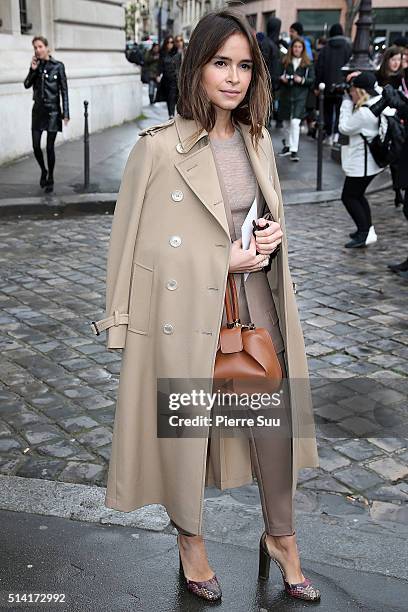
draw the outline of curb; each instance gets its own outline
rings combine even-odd
[[[369,518],[363,508],[351,505],[349,511],[342,513],[333,499],[327,508],[316,512],[302,504],[296,507],[296,529],[300,537],[302,559],[308,558],[323,566],[328,564],[339,567],[351,568],[355,571],[394,577],[406,581],[408,577],[404,561],[408,526],[402,515],[398,521],[382,520],[380,516]],[[138,528],[167,535],[176,533],[163,506],[158,504],[151,504],[130,512],[120,512],[104,506],[106,488],[93,485],[79,484],[24,477],[0,475],[0,511],[10,511],[19,514],[49,516],[64,518],[75,522]],[[206,498],[204,503],[205,523],[205,536],[207,540],[226,545],[238,545],[249,550],[257,550],[259,538],[263,528],[261,505],[243,504],[227,495]]]
[[[0,216],[17,215],[39,213],[63,214],[84,213],[100,213],[102,214],[113,213],[117,197],[117,193],[84,193],[57,197],[53,196],[49,197],[12,198],[0,199]]]
[[[129,512],[118,511],[105,506],[106,487],[96,485],[0,474],[0,510],[12,511],[54,516],[104,524],[111,523],[118,525],[139,527],[160,531],[169,526],[170,521],[164,506],[157,504],[151,504]],[[369,522],[385,526],[395,524],[408,534],[408,527],[406,522],[407,512],[405,506],[384,502],[373,502],[372,512],[369,511],[367,505],[357,501],[348,503],[346,508],[342,506],[343,497],[335,493],[324,492],[332,498],[323,504],[324,510],[305,497],[304,491],[298,490],[299,496],[295,501],[296,515],[320,516],[323,514],[345,520],[354,520],[356,516],[358,522]],[[246,514],[252,515],[255,505],[246,506],[225,491],[220,494],[217,490],[217,496],[205,496],[205,505],[208,511],[213,507],[219,510],[227,507],[239,509],[241,518]],[[261,504],[257,503],[257,514],[261,515]],[[387,510],[390,518],[385,518]],[[390,513],[390,505],[394,506]]]
[[[114,193],[84,193],[79,195],[52,196],[48,197],[10,198],[0,199],[0,216],[20,215],[37,213],[46,214],[76,214],[80,213],[93,214],[113,214],[118,194]],[[287,194],[283,191],[284,205],[308,204],[337,201],[341,196],[341,189],[316,192],[305,192],[297,194]],[[392,182],[388,181],[385,185],[367,191],[368,195],[384,191],[392,187]]]

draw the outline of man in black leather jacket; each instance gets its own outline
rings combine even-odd
[[[55,153],[54,146],[57,133],[62,131],[62,120],[67,125],[69,118],[68,87],[64,64],[50,56],[48,42],[44,37],[35,37],[32,42],[35,52],[29,72],[24,82],[25,89],[33,87],[33,96],[34,104],[32,110],[32,137],[34,154],[41,169],[40,185],[46,188],[46,192],[53,191],[54,179],[53,174],[55,163]],[[48,173],[45,165],[41,147],[41,137],[43,131],[47,131],[47,151]],[[60,99],[62,99],[63,112],[61,109]]]

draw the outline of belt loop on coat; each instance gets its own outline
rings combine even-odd
[[[119,326],[119,312],[118,310],[114,310],[114,324],[115,326]]]

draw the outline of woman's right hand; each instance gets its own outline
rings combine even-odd
[[[281,75],[283,76],[280,76],[280,80],[285,84],[289,83],[288,82],[288,80],[285,76]]]
[[[346,82],[348,82],[348,83],[355,77],[361,74],[361,71],[354,71],[350,73],[346,76]]]
[[[32,57],[31,68],[34,70],[36,70],[38,66],[38,59],[35,55]]]
[[[262,255],[260,254],[256,255],[256,242],[254,236],[251,236],[250,248],[246,250],[242,249],[242,239],[240,238],[236,240],[232,243],[230,254],[229,273],[236,273],[255,272],[263,269],[268,263],[269,259],[269,255]]]

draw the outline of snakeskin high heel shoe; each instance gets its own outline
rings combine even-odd
[[[195,581],[187,579],[184,573],[184,570],[181,558],[180,549],[179,552],[179,567],[180,573],[183,577],[186,583],[187,589],[194,594],[206,600],[211,601],[216,601],[220,599],[222,595],[221,587],[215,574],[213,577],[208,580],[204,581]],[[177,537],[177,543],[178,541],[178,535]]]
[[[292,597],[310,601],[320,601],[320,592],[318,588],[314,586],[309,578],[305,578],[304,582],[298,583],[290,583],[286,581],[284,570],[277,559],[270,555],[266,543],[266,532],[264,531],[260,539],[259,568],[259,578],[266,581],[269,577],[270,563],[271,558],[275,562],[281,572],[286,593]]]

